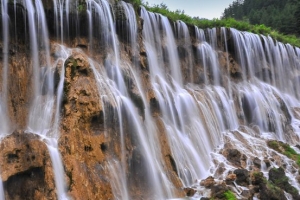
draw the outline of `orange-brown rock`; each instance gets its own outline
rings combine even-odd
[[[81,130],[87,130],[91,124],[92,120],[97,120],[101,118],[102,106],[100,103],[100,98],[97,87],[95,79],[89,64],[87,56],[81,53],[76,52],[66,60],[65,65],[65,73],[64,96],[64,103],[63,107],[64,111],[64,116],[68,122],[66,126],[63,127],[65,131],[71,131],[77,128]]]
[[[6,199],[20,200],[27,199],[56,199],[54,180],[53,172],[51,164],[51,160],[48,151],[47,146],[40,140],[39,136],[29,133],[25,133],[20,131],[16,131],[2,140],[0,147],[1,176],[4,183],[4,186]]]
[[[206,187],[206,188],[210,188],[216,183],[213,177],[211,176],[209,176],[209,177],[205,179],[200,182],[200,185]]]
[[[7,81],[8,79],[7,88],[7,92],[8,113],[7,117],[9,117],[11,124],[19,129],[24,129],[26,125],[28,113],[30,108],[30,102],[33,98],[32,94],[33,86],[33,80],[32,76],[33,74],[31,66],[32,62],[29,56],[25,53],[17,53],[19,54],[14,54],[9,57],[8,74]],[[16,45],[20,52],[24,52],[24,45]],[[3,84],[2,77],[0,83]],[[2,70],[2,61],[0,67]]]
[[[112,199],[113,196],[105,163],[105,154],[109,147],[108,140],[110,139],[105,137],[104,130],[103,112],[97,87],[95,78],[90,67],[87,56],[82,53],[75,52],[65,61],[65,79],[64,92],[63,115],[61,135],[59,143],[66,174],[68,178],[67,184],[68,184],[70,196],[74,199]]]
[[[237,177],[236,178],[236,174],[230,173],[232,174],[228,174],[226,178],[226,184],[230,184],[235,181]]]

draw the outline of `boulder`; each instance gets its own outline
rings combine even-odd
[[[234,172],[234,173],[236,176],[236,183],[243,186],[248,186],[250,182],[249,175],[249,171],[245,169],[236,169]]]
[[[194,194],[198,191],[193,188],[184,188],[184,192],[186,193],[186,196],[190,197],[194,196]]]
[[[23,131],[16,131],[3,139],[0,146],[0,154],[1,176],[4,187],[6,199],[18,200],[45,199],[56,199],[54,179],[53,171],[50,158],[47,147],[44,142],[41,141],[39,136],[30,133],[26,133]]]
[[[255,167],[260,168],[261,168],[261,160],[259,158],[255,157],[253,160],[253,163]]]
[[[259,192],[261,200],[285,200],[287,199],[284,194],[284,191],[278,187],[275,186],[271,184],[262,184],[260,187],[260,192]]]
[[[211,176],[209,176],[209,177],[205,179],[200,182],[200,185],[205,187],[206,188],[210,188],[214,185],[216,184],[216,183],[213,177]]]
[[[226,198],[225,193],[226,192],[229,190],[227,186],[225,185],[227,184],[222,183],[224,184],[219,184],[212,187],[211,190],[211,199],[224,199]]]
[[[242,154],[236,149],[226,149],[223,153],[226,157],[228,161],[232,163],[233,165],[237,166],[241,166],[241,162]]]
[[[273,183],[276,186],[283,189],[284,190],[292,195],[294,199],[300,199],[299,193],[297,189],[290,184],[289,181],[288,177],[285,174],[285,173],[284,169],[280,167],[281,168],[274,168],[270,169],[269,174],[269,181]]]
[[[226,184],[231,184],[237,179],[237,175],[233,173],[229,174],[226,176]]]

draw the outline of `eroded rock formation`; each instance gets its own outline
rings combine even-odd
[[[46,144],[42,140],[39,136],[31,133],[26,133],[23,131],[15,131],[1,141],[0,149],[1,175],[5,190],[5,198],[8,199],[18,200],[25,199],[57,199],[56,196],[53,172],[51,161]]]

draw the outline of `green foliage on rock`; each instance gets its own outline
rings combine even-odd
[[[226,200],[236,200],[236,198],[233,192],[229,190],[224,193]]]
[[[292,148],[287,144],[280,141],[271,140],[267,142],[267,145],[271,148],[280,153],[283,154],[289,158],[295,161],[298,166],[300,167],[300,154],[299,154]]]
[[[143,5],[143,4],[142,0],[126,0],[128,1],[125,0],[125,2],[127,2],[131,3],[134,7],[136,9]]]
[[[273,183],[273,184],[279,188],[280,188],[289,193],[293,196],[294,199],[299,199],[300,197],[297,189],[294,187],[289,183],[289,179],[286,175],[283,168],[279,167],[281,168],[274,168],[270,169],[269,174],[269,181]]]
[[[281,152],[280,148],[279,150],[280,144],[279,146],[278,141],[272,140],[270,141],[268,141],[267,144],[268,146],[276,151]]]

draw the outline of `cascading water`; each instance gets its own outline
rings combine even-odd
[[[2,52],[3,56],[2,80],[1,96],[0,101],[0,108],[1,114],[0,121],[0,132],[1,138],[8,134],[9,132],[9,121],[6,116],[8,116],[7,111],[7,97],[8,93],[7,89],[8,75],[8,71],[9,63],[8,65],[9,49],[8,43],[9,41],[9,18],[7,5],[7,1],[1,1],[2,24],[3,46]]]
[[[48,148],[53,167],[58,199],[62,200],[64,199],[68,199],[65,189],[66,188],[63,173],[64,175],[64,171],[58,148],[57,141],[59,137],[59,131],[52,128],[58,128],[59,119],[55,119],[59,117],[54,111],[55,106],[59,111],[60,107],[60,101],[59,97],[63,90],[57,91],[58,97],[58,101],[55,101],[54,80],[54,69],[56,66],[51,67],[50,56],[49,38],[43,5],[41,1],[35,1],[35,6],[33,6],[29,0],[25,4],[28,11],[28,21],[30,29],[30,40],[32,52],[31,52],[33,63],[33,74],[34,100],[29,115],[28,130],[41,136],[46,144]],[[44,51],[45,61],[44,60],[45,67],[39,68],[40,62],[38,55],[40,51]],[[67,54],[65,57],[59,58],[65,60],[68,56]],[[35,18],[34,13],[37,13],[37,19]],[[61,41],[63,41],[63,37],[61,35]],[[39,26],[39,30],[35,28]],[[65,71],[63,67],[61,71]],[[38,48],[43,47],[44,49]],[[62,7],[60,12],[62,12]]]
[[[157,152],[156,145],[157,142],[154,134],[147,131],[146,127],[149,123],[153,123],[149,114],[149,108],[145,110],[147,121],[144,125],[138,114],[132,101],[129,97],[127,89],[123,87],[126,85],[122,74],[126,73],[124,66],[124,62],[121,67],[119,55],[120,50],[117,46],[118,42],[112,21],[109,7],[106,1],[100,1],[99,3],[93,2],[88,7],[91,14],[93,10],[98,16],[105,16],[105,18],[99,17],[102,24],[109,24],[108,30],[110,31],[111,37],[111,43],[106,43],[107,47],[112,49],[105,59],[105,66],[106,71],[103,71],[103,66],[96,63],[92,64],[92,68],[96,78],[100,96],[112,97],[108,99],[109,103],[115,106],[118,118],[120,135],[121,159],[119,160],[114,156],[112,160],[108,160],[108,167],[111,172],[110,175],[112,188],[117,199],[133,199],[132,194],[129,194],[129,190],[128,181],[126,177],[126,170],[132,170],[126,163],[125,136],[126,138],[124,127],[129,126],[132,133],[139,141],[136,148],[138,148],[144,160],[146,169],[144,176],[146,176],[145,182],[148,182],[150,191],[156,192],[152,194],[154,199],[162,199],[166,196],[171,196],[170,188],[164,186],[169,184],[164,175],[159,175],[162,171],[161,160],[156,158],[159,156]],[[128,21],[129,29],[128,33],[130,42],[134,43],[136,31],[136,27],[130,24],[136,24],[135,18],[134,21]],[[134,13],[133,8],[123,2],[121,5],[129,19],[130,14]],[[135,82],[140,92],[142,92],[141,85],[136,77]],[[105,108],[108,107],[107,102],[102,100],[101,102]],[[145,95],[142,93],[144,105],[146,104]],[[133,54],[136,47],[132,46]],[[98,36],[94,33],[88,35]],[[137,73],[132,68],[132,73]],[[109,113],[105,110],[104,108],[104,113]],[[89,30],[93,31],[93,27]]]
[[[9,36],[9,28],[8,30],[9,22],[9,18],[8,14],[7,1],[6,2],[5,0],[1,2],[2,23],[3,47],[2,51],[3,55],[2,74],[2,86],[0,96],[1,94],[0,103],[0,115],[1,113],[0,122],[0,140],[4,137],[9,133],[9,121],[7,118],[8,114],[7,109],[7,93],[8,93],[7,89],[8,69],[8,62],[9,50],[8,46]],[[2,179],[0,176],[0,198],[4,200],[5,199],[4,195],[4,191],[3,186]]]
[[[64,175],[63,177],[64,172],[58,150],[57,141],[59,136],[58,133],[58,126],[59,120],[55,119],[59,117],[52,114],[55,107],[59,110],[60,104],[55,102],[54,79],[54,69],[51,65],[49,39],[48,32],[43,5],[41,1],[35,1],[35,5],[30,1],[15,1],[14,4],[15,18],[17,14],[16,10],[16,5],[22,5],[28,15],[25,17],[26,23],[24,29],[28,24],[30,45],[31,53],[30,51],[32,65],[30,67],[33,73],[32,78],[32,97],[33,101],[29,113],[28,122],[28,126],[27,128],[29,132],[40,135],[48,147],[50,156],[52,160],[57,189],[58,199],[67,199],[67,195],[65,194]],[[3,22],[1,23],[4,25],[2,29],[4,32],[3,36],[4,50],[3,78],[4,96],[4,104],[8,98],[7,94],[8,84],[7,86],[8,51],[10,47],[8,47],[10,40],[8,36],[8,30],[10,30],[9,23],[7,10],[3,10],[6,16],[2,17]],[[7,1],[2,1],[3,7],[4,8],[9,5]],[[18,29],[15,24],[15,35],[17,36]],[[65,60],[68,56],[60,58]],[[4,105],[3,112],[6,113]],[[53,120],[56,124],[52,124]],[[57,92],[62,93],[62,90]],[[1,131],[6,129],[1,128]],[[45,65],[42,67],[39,65]],[[6,122],[5,124],[10,124]],[[57,130],[51,128],[53,127]]]
[[[185,62],[184,64],[185,66],[180,67],[183,69],[187,66],[188,68],[187,70],[189,74],[189,81],[191,82],[195,81],[193,79],[193,66],[192,55],[192,51],[191,47],[192,45],[190,36],[189,31],[187,26],[184,22],[180,21],[178,21],[176,22],[177,32],[177,39],[179,40],[183,40],[183,44],[182,44],[184,51],[178,54],[187,54],[186,64]]]
[[[217,120],[212,120],[202,119],[201,115],[205,116],[206,112],[212,113],[208,110],[209,107],[198,105],[201,101],[196,101],[186,88],[181,87],[181,82],[182,78],[176,78],[172,79],[174,75],[181,76],[181,72],[173,73],[171,70],[172,78],[170,79],[163,70],[164,66],[161,61],[156,59],[156,55],[164,51],[166,56],[162,58],[169,61],[171,66],[172,64],[173,71],[180,71],[178,64],[176,65],[170,62],[175,59],[171,56],[173,53],[168,51],[169,49],[162,49],[161,45],[155,45],[154,41],[162,41],[164,40],[163,36],[160,36],[158,26],[170,26],[166,20],[162,20],[162,25],[158,21],[160,17],[164,18],[165,17],[146,12],[143,8],[141,16],[144,20],[144,41],[148,57],[150,74],[151,74],[151,83],[157,96],[158,101],[162,112],[162,119],[165,126],[169,141],[169,142],[179,175],[186,186],[192,184],[192,181],[202,176],[206,176],[205,172],[208,167],[204,162],[212,148],[220,142],[216,134],[209,136],[210,130],[206,130],[206,126],[214,132],[220,132],[219,128],[222,127],[221,122]],[[166,42],[165,46],[173,46]],[[195,97],[203,100],[200,95]],[[210,107],[214,112],[215,107]],[[192,93],[193,89],[189,88]]]
[[[212,175],[217,179],[225,180],[227,174],[236,169],[220,152],[227,148],[238,149],[245,157],[245,169],[251,170],[254,158],[261,160],[261,170],[267,178],[267,167],[262,160],[279,154],[267,147],[266,140],[274,139],[294,144],[299,140],[300,135],[298,114],[299,100],[299,82],[300,50],[289,45],[285,45],[268,37],[226,28],[216,28],[204,30],[189,26],[180,20],[173,24],[164,16],[150,12],[142,7],[138,19],[132,5],[121,1],[112,7],[107,0],[67,1],[53,0],[53,12],[46,13],[41,0],[15,0],[12,5],[6,0],[1,0],[2,31],[2,76],[0,106],[0,133],[2,138],[11,132],[9,102],[12,101],[9,92],[10,52],[14,42],[18,42],[20,36],[19,32],[26,31],[24,44],[30,47],[28,67],[30,71],[31,80],[28,92],[30,108],[26,114],[28,121],[24,128],[29,132],[37,134],[47,145],[52,162],[58,199],[70,199],[64,178],[65,164],[59,152],[59,139],[66,139],[69,133],[60,138],[64,116],[64,104],[71,103],[70,110],[75,116],[80,114],[74,103],[80,94],[76,94],[71,101],[67,102],[67,71],[71,76],[71,81],[78,81],[74,75],[78,69],[82,76],[88,76],[90,71],[81,69],[73,55],[84,55],[97,88],[98,101],[102,110],[83,128],[88,129],[94,125],[101,126],[96,134],[87,136],[92,138],[96,135],[103,134],[109,144],[101,143],[99,148],[106,154],[103,163],[99,162],[89,172],[96,173],[100,168],[104,174],[97,174],[100,181],[109,182],[114,199],[167,199],[179,197],[177,193],[180,186],[187,187],[195,186],[196,181]],[[286,165],[286,172],[293,187],[300,188],[295,177],[299,174],[294,169],[292,160],[284,157],[281,162]],[[70,189],[79,182],[68,173]],[[16,19],[20,8],[25,24],[20,25]],[[207,190],[199,186],[197,196],[207,196]],[[242,198],[241,187],[236,185],[233,189]],[[279,161],[270,161],[270,167],[280,167]],[[85,144],[86,155],[94,149]],[[77,154],[83,170],[88,168]],[[74,126],[85,120],[79,117]],[[5,191],[0,191],[0,198],[4,199]],[[15,37],[10,36],[11,29],[15,31]],[[88,96],[88,92],[84,90],[80,92]],[[48,22],[53,26],[51,31]]]

